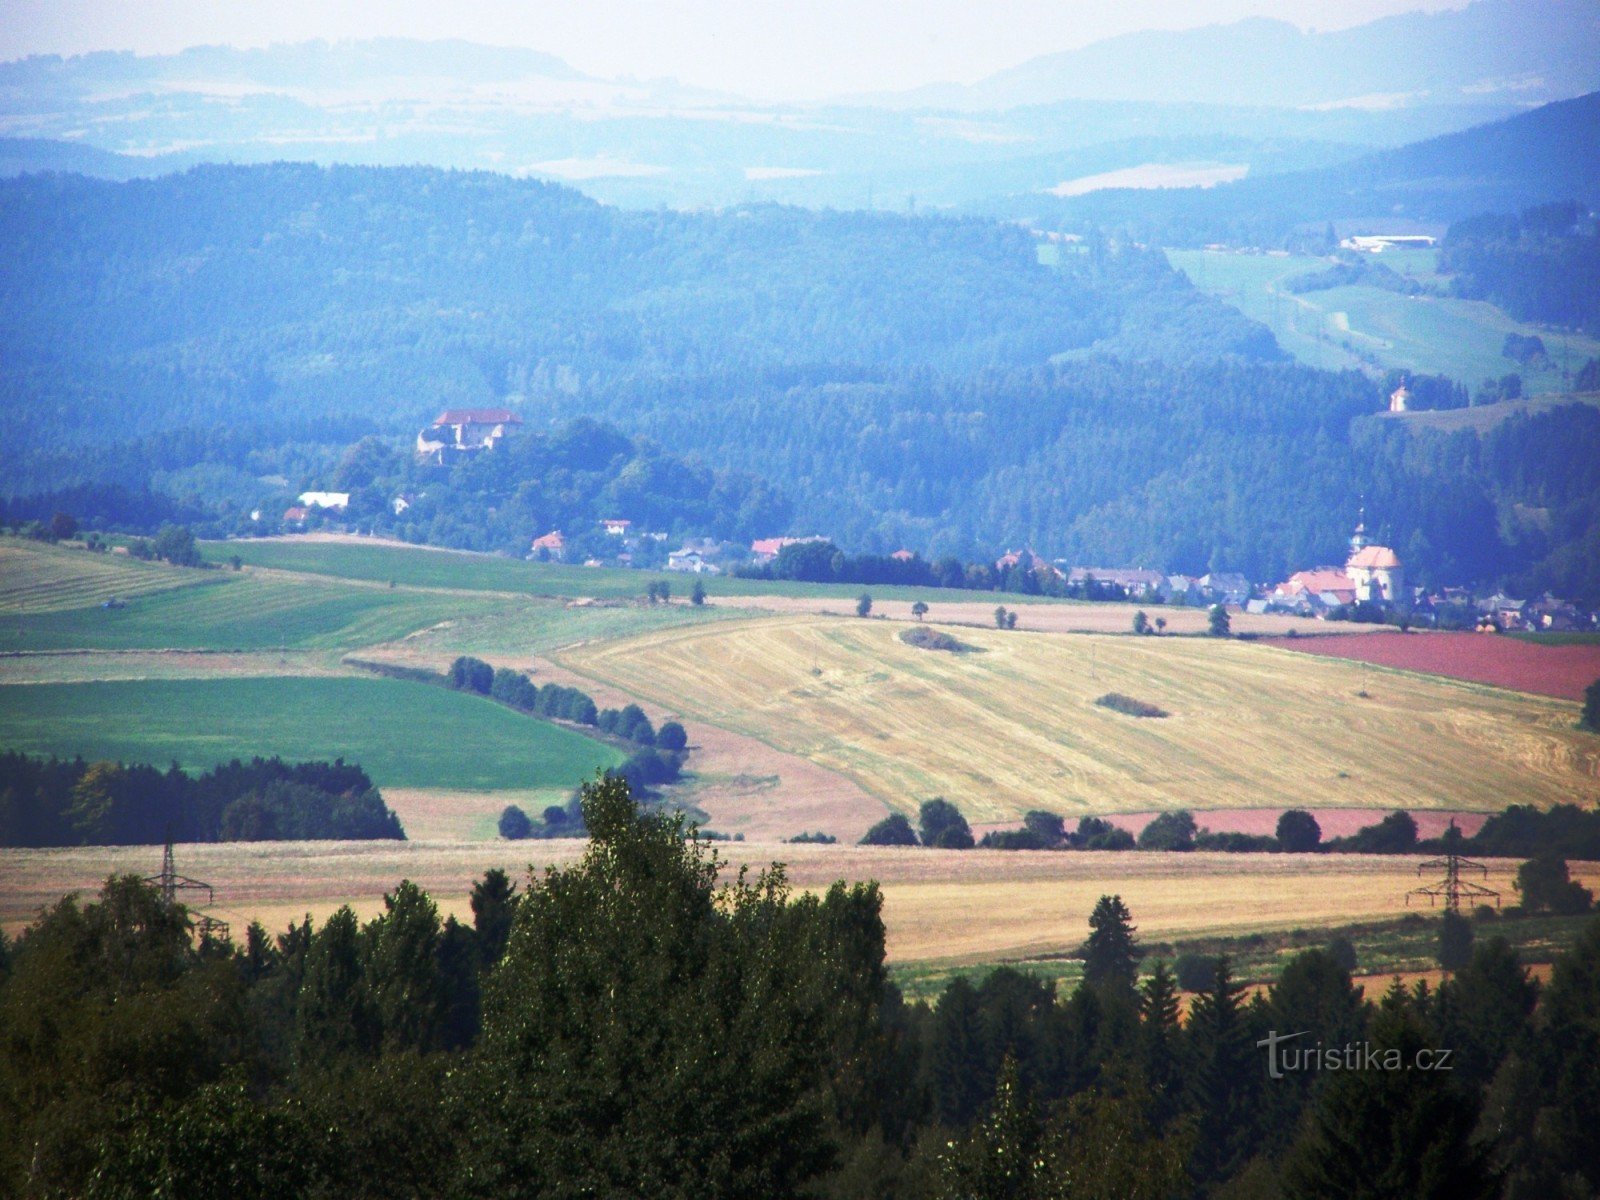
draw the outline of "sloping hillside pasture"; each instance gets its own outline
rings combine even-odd
[[[821,891],[836,879],[881,881],[890,956],[893,962],[958,964],[1073,953],[1087,934],[1087,917],[1101,893],[1122,894],[1145,942],[1342,925],[1406,915],[1405,892],[1417,884],[1416,858],[1361,856],[1114,854],[963,851],[737,843],[719,847],[729,867],[784,861],[795,887]],[[522,885],[529,871],[571,862],[582,853],[583,843],[566,840],[516,843],[301,843],[291,849],[271,842],[180,846],[178,869],[217,887],[215,912],[240,928],[255,918],[277,933],[309,912],[320,922],[343,902],[365,917],[382,912],[382,894],[407,877],[429,890],[444,911],[470,922],[470,884],[491,866],[505,869]],[[0,850],[0,926],[14,934],[38,909],[74,889],[93,891],[113,872],[153,873],[160,867],[159,847],[117,847],[42,851]],[[1516,862],[1495,861],[1487,883],[1509,896]],[[1591,887],[1600,879],[1600,867],[1583,863],[1573,873]]]
[[[373,582],[396,582],[399,586],[513,592],[526,595],[572,598],[628,599],[642,597],[651,582],[669,582],[675,596],[687,598],[697,577],[685,574],[532,562],[485,554],[430,549],[392,542],[334,536],[311,536],[203,543],[202,552],[209,560],[221,563],[237,554],[248,565]],[[855,600],[863,589],[889,600],[987,600],[992,610],[993,604],[1073,603],[1017,594],[930,588],[848,584],[824,584],[707,576],[699,578],[710,597],[783,596]]]
[[[493,791],[573,788],[598,768],[618,765],[622,756],[612,748],[573,731],[514,712],[487,699],[424,684],[374,678],[221,678],[0,686],[0,747],[36,753],[206,768],[233,758],[278,755],[290,760],[343,759],[361,764],[379,787]]]
[[[156,649],[269,650],[281,647],[338,650],[392,640],[446,619],[486,612],[506,603],[492,596],[474,597],[372,587],[312,578],[207,572],[197,573],[203,585],[131,597],[123,608],[105,610],[97,605],[0,617],[0,650],[21,651],[72,649]]]
[[[0,537],[0,615],[49,612],[99,604],[113,598],[128,598],[206,582],[210,576],[202,572],[155,563],[145,563],[120,554],[90,552],[80,547],[33,542]]]
[[[838,770],[890,805],[912,813],[923,800],[943,795],[975,822],[1013,822],[1034,807],[1067,815],[1177,809],[1318,807],[1496,810],[1510,804],[1600,800],[1600,743],[1574,729],[1576,705],[1438,679],[1405,675],[1363,676],[1363,667],[1234,640],[1046,635],[963,628],[960,636],[983,652],[958,656],[927,654],[900,643],[890,622],[797,617],[669,630],[621,642],[575,647],[554,657],[576,671]],[[1110,690],[1159,705],[1173,715],[1161,721],[1137,721],[1093,704]]]
[[[1226,300],[1248,316],[1270,326],[1283,348],[1308,365],[1329,369],[1360,368],[1366,354],[1383,367],[1449,375],[1474,389],[1482,378],[1520,373],[1526,392],[1563,391],[1562,365],[1575,372],[1587,358],[1600,355],[1600,341],[1580,334],[1548,331],[1516,320],[1488,302],[1432,297],[1414,297],[1362,284],[1294,295],[1283,286],[1291,277],[1328,268],[1328,259],[1239,254],[1230,252],[1169,250],[1166,257],[1201,289]],[[1517,365],[1500,353],[1508,333],[1542,336],[1552,361],[1542,370]],[[1427,283],[1439,281],[1433,273],[1434,250],[1378,255],[1378,261]]]
[[[451,619],[421,631],[405,640],[405,653],[428,656],[465,654],[497,658],[535,655],[578,643],[626,638],[661,629],[751,615],[727,604],[695,606],[684,600],[654,605],[631,600],[575,602],[557,600],[511,601],[491,611]],[[515,665],[526,666],[525,657]]]

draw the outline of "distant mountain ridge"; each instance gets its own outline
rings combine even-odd
[[[1405,13],[1347,29],[1323,33],[1303,32],[1288,22],[1262,17],[1180,31],[1143,31],[1110,38],[1076,50],[1040,56],[968,86],[940,85],[870,100],[895,106],[987,110],[1083,99],[1303,107],[1352,104],[1372,106],[1505,99],[1535,105],[1600,89],[1600,11],[1588,0],[1478,0],[1463,9],[1438,13]]]
[[[1193,245],[1213,241],[1275,243],[1293,226],[1347,219],[1406,219],[1442,224],[1487,212],[1505,212],[1556,201],[1600,202],[1600,91],[1500,121],[1365,156],[1327,168],[1251,178],[1206,189],[1106,190],[1064,200],[1041,196],[1015,197],[990,209],[993,215],[1122,224],[1166,245]]]

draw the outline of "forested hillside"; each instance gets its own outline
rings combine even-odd
[[[1012,546],[1099,564],[1240,570],[1262,580],[1339,554],[1361,494],[1418,579],[1437,582],[1555,581],[1600,592],[1600,550],[1584,540],[1599,489],[1582,463],[1600,460],[1593,410],[1560,410],[1479,435],[1364,428],[1386,399],[1376,380],[1288,365],[1268,330],[1192,287],[1157,252],[1099,234],[1042,247],[1026,229],[966,219],[749,207],[720,213],[622,213],[558,187],[484,174],[284,165],[217,169],[120,184],[53,175],[0,183],[0,225],[8,270],[0,275],[0,404],[9,420],[4,495],[12,519],[68,510],[92,526],[187,519],[232,532],[253,507],[271,515],[302,488],[350,490],[358,523],[445,544],[525,553],[531,536],[615,515],[670,531],[742,538],[793,531],[826,533],[853,552],[982,555]],[[445,471],[419,468],[410,453],[417,428],[447,406],[508,406],[525,420],[503,450]],[[1558,446],[1560,470],[1533,470],[1533,445]]]
[[[1439,270],[1456,273],[1455,291],[1468,298],[1489,299],[1518,318],[1600,333],[1600,228],[1582,205],[1567,203],[1537,207],[1518,214],[1493,214],[1453,223],[1441,245]]]

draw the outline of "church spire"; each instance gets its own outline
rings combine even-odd
[[[1355,553],[1366,547],[1369,543],[1365,522],[1365,508],[1363,495],[1358,512],[1358,523],[1350,540],[1351,553]]]

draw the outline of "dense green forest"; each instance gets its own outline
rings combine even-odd
[[[163,770],[150,765],[37,758],[11,751],[0,755],[0,846],[147,845],[169,841],[253,841],[325,839],[404,839],[401,824],[360,766],[343,762],[287,763],[277,758],[230,761],[193,777],[176,766]]]
[[[1485,215],[1454,223],[1441,243],[1438,270],[1455,274],[1454,290],[1463,297],[1490,300],[1522,320],[1600,333],[1600,228],[1583,205],[1564,203],[1525,210],[1522,214]]]
[[[1600,924],[1590,925],[1541,987],[1493,927],[1451,915],[1437,926],[1454,972],[1436,988],[1394,986],[1375,1004],[1354,988],[1349,941],[1286,958],[1275,984],[1248,1000],[1224,956],[1196,967],[1186,1017],[1172,968],[1144,963],[1133,912],[1108,895],[1087,916],[1083,983],[1066,992],[1014,968],[948,983],[935,1005],[905,1002],[886,974],[880,891],[870,883],[797,895],[779,867],[725,881],[713,854],[675,819],[637,812],[625,784],[615,779],[585,789],[582,812],[594,839],[581,862],[516,884],[493,870],[472,888],[470,924],[445,917],[417,886],[403,881],[366,924],[344,907],[318,927],[308,918],[276,936],[253,924],[237,944],[192,938],[185,913],[135,878],[112,879],[94,901],[64,898],[0,953],[0,1190],[38,1196],[819,1197],[1163,1200],[1174,1195],[1315,1198],[1580,1196],[1600,1189]]]
[[[1290,365],[1264,328],[1195,289],[1156,252],[1098,233],[1054,246],[1059,264],[1046,266],[1026,229],[969,219],[748,207],[717,213],[619,212],[562,188],[481,173],[281,166],[220,168],[121,184],[50,175],[0,183],[0,223],[10,269],[0,278],[0,403],[10,417],[3,516],[16,522],[69,511],[88,528],[188,523],[210,533],[264,532],[302,488],[350,490],[354,523],[418,541],[519,554],[553,527],[581,540],[599,518],[620,517],[666,532],[743,539],[787,532],[827,534],[851,554],[886,554],[902,547],[976,561],[1013,547],[1094,564],[1241,571],[1263,581],[1340,554],[1360,495],[1419,581],[1508,584],[1600,597],[1594,469],[1600,445],[1593,412],[1574,408],[1503,422],[1485,434],[1445,435],[1373,419],[1387,396],[1379,381]],[[507,405],[526,422],[501,448],[445,470],[413,461],[415,431],[447,405]],[[1459,390],[1443,379],[1434,390],[1453,405]]]

